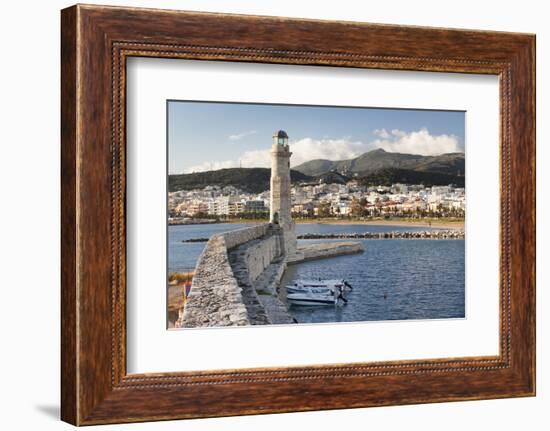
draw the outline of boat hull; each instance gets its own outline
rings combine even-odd
[[[335,303],[334,299],[329,299],[325,300],[319,299],[288,299],[288,300],[292,305],[307,306],[320,306],[335,305]]]
[[[334,290],[330,288],[313,288],[297,286],[286,286],[287,292],[290,293],[306,293],[310,292],[318,294],[322,294],[329,295],[333,294]]]

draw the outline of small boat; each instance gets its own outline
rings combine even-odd
[[[347,304],[347,300],[343,294],[343,289],[340,287],[336,287],[334,291],[327,290],[326,288],[321,289],[317,288],[310,288],[310,290],[299,292],[287,293],[287,300],[294,305],[310,306],[327,305],[338,305],[342,301]]]
[[[287,292],[290,293],[304,293],[308,292],[319,293],[334,293],[338,289],[342,289],[342,291],[349,290],[353,289],[351,285],[345,280],[298,280],[291,284],[286,286]]]
[[[320,287],[335,286],[346,287],[352,289],[351,285],[344,279],[331,279],[327,280],[317,279],[309,279],[311,280],[304,279],[299,280],[295,280],[294,284],[299,285],[315,287]]]
[[[295,285],[287,285],[286,287],[287,293],[305,293],[333,295],[334,289],[330,287],[315,287]]]

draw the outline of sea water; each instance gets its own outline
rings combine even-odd
[[[299,323],[319,323],[392,320],[461,318],[465,316],[465,240],[393,239],[364,239],[359,241],[363,243],[364,253],[312,261],[289,266],[282,281],[280,299],[286,303],[285,285],[297,279],[345,279],[354,287],[347,295],[348,303],[340,306],[299,306],[289,305],[289,310]],[[211,224],[207,225],[190,225],[168,226],[168,269],[170,271],[192,271],[206,243],[182,243],[184,239],[207,238],[215,234],[250,226],[247,224]],[[297,234],[312,233],[350,233],[430,230],[429,228],[409,226],[344,224],[298,224],[296,228]],[[343,240],[323,240],[298,240],[299,245]]]

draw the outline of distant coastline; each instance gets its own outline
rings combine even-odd
[[[330,224],[351,225],[396,226],[422,227],[438,229],[464,229],[464,219],[410,219],[405,218],[397,219],[375,219],[371,220],[355,219],[320,218],[318,219],[295,219],[296,224]],[[236,224],[255,224],[266,223],[267,219],[244,219],[236,218],[234,219],[217,220],[209,219],[199,219],[195,220],[191,219],[184,222],[171,222],[170,225],[186,225],[209,224],[219,223]]]
[[[438,219],[421,220],[401,219],[379,220],[348,220],[337,219],[333,220],[304,221],[304,223],[331,224],[342,224],[346,225],[351,224],[370,225],[377,226],[375,225],[385,226],[389,225],[396,226],[408,226],[433,228],[442,229],[464,229],[464,220],[452,220]],[[297,221],[297,223],[302,223],[302,221]]]

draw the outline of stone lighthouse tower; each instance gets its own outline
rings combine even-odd
[[[271,223],[279,225],[283,232],[284,244],[286,255],[288,260],[293,260],[296,253],[296,237],[294,227],[294,223],[291,216],[291,190],[290,161],[291,153],[289,149],[287,132],[280,130],[273,135],[273,140],[271,152],[270,213],[270,219]]]

